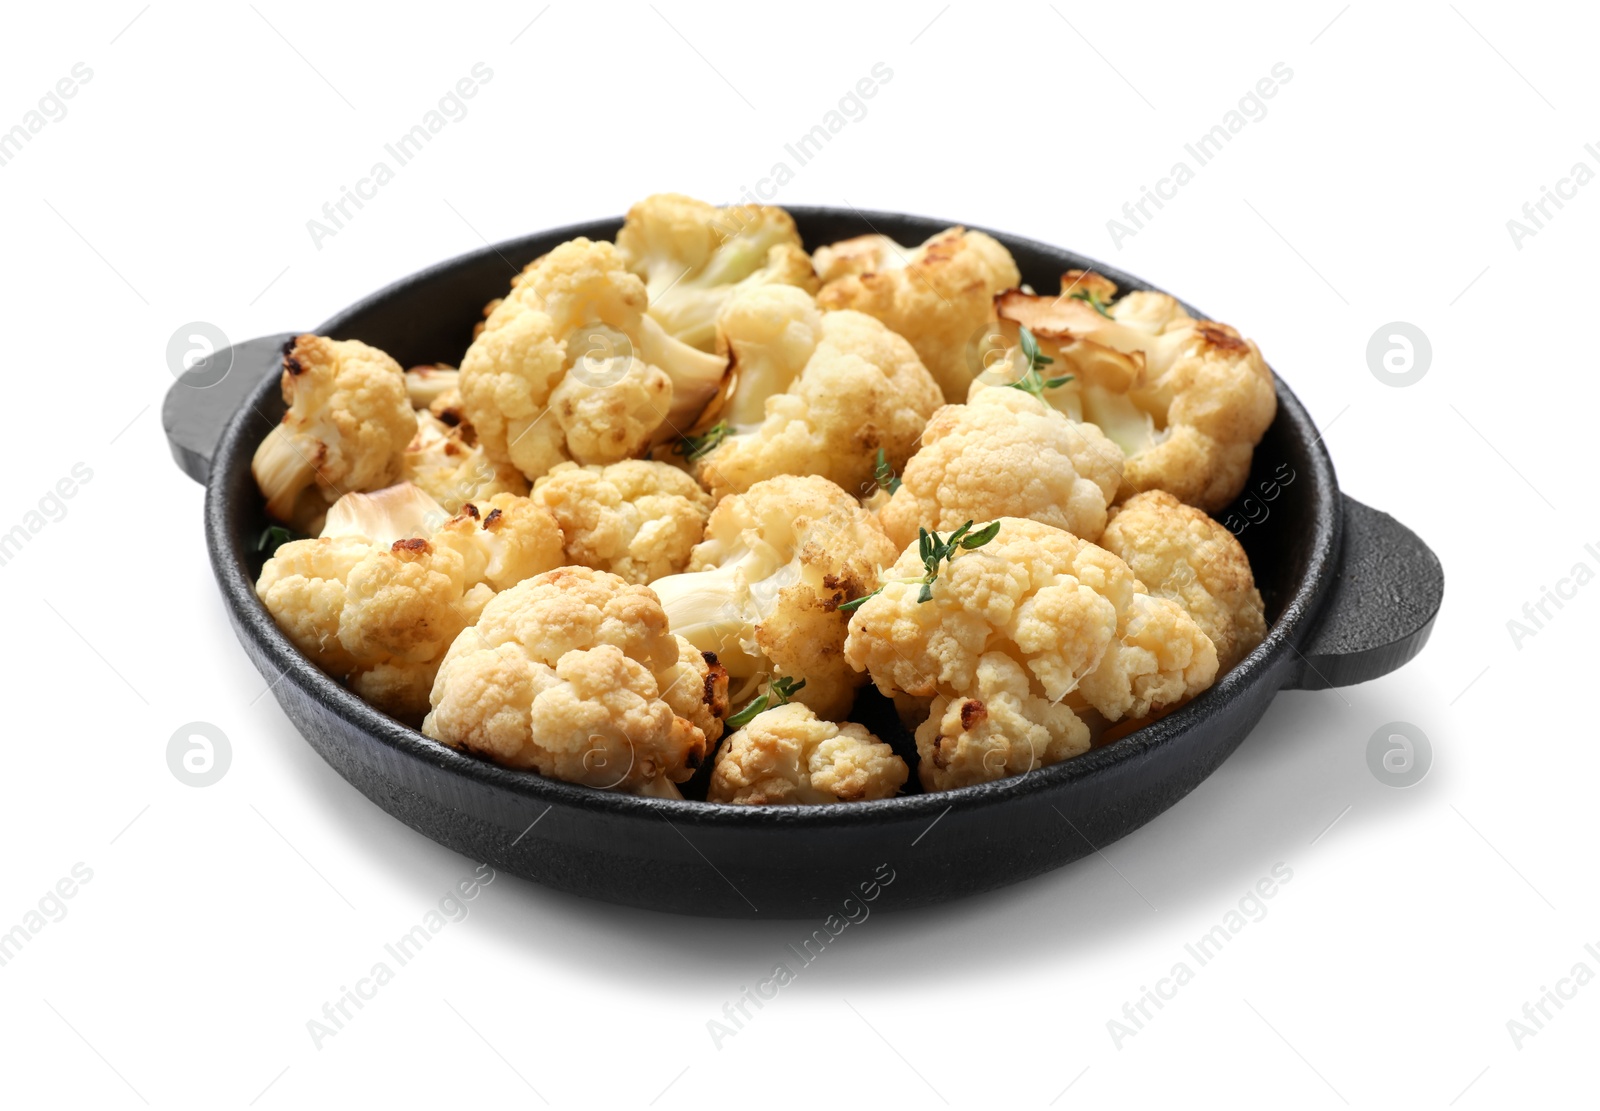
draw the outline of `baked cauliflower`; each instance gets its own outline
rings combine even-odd
[[[469,442],[465,434],[471,426],[452,426],[425,408],[416,412],[417,430],[401,458],[401,477],[418,487],[452,513],[459,512],[465,504],[501,493],[526,495],[529,489],[527,481],[519,471],[508,463],[492,463],[480,445]]]
[[[1253,452],[1277,412],[1273,378],[1256,345],[1225,324],[1194,319],[1170,295],[1137,291],[1115,300],[1116,286],[1100,275],[1071,270],[1062,278],[1063,295],[1048,298],[1010,290],[995,300],[1000,319],[1028,328],[1051,363],[1050,374],[1073,374],[1072,381],[1043,392],[1043,398],[1072,418],[1097,424],[1125,453],[1122,496],[1159,488],[1207,512],[1219,511],[1239,495],[1247,479]]]
[[[607,464],[643,454],[652,443],[676,438],[692,424],[725,377],[726,359],[697,350],[669,336],[647,312],[646,285],[628,270],[614,245],[581,238],[564,243],[523,270],[504,299],[496,304],[462,360],[458,384],[465,413],[491,461],[511,463],[530,479],[537,479],[562,461]]]
[[[1003,650],[979,655],[971,687],[962,696],[937,695],[925,720],[915,728],[919,780],[926,791],[943,791],[1018,775],[1084,753],[1091,745],[1091,729],[1072,707],[1044,696],[1023,666]]]
[[[526,499],[500,493],[453,516],[411,484],[400,484],[370,495],[352,492],[333,504],[322,537],[282,543],[264,566],[255,589],[280,628],[306,656],[371,704],[397,718],[416,723],[428,709],[428,694],[441,659],[456,636],[473,623],[495,592],[561,563],[561,534],[553,516]]]
[[[432,686],[431,709],[421,727],[427,736],[504,764],[591,787],[666,797],[681,797],[677,789],[705,759],[721,734],[721,716],[727,709],[726,678],[719,667],[670,632],[661,604],[648,589],[594,568],[563,567],[525,580],[493,597],[476,622],[450,645]]]
[[[730,675],[736,704],[747,700],[776,676],[805,681],[794,697],[826,719],[844,718],[863,679],[843,657],[848,620],[839,605],[876,588],[879,567],[893,559],[896,551],[870,514],[846,491],[822,477],[786,475],[761,482],[718,503],[708,519],[704,540],[691,551],[687,572],[654,580],[649,586],[660,599],[673,631],[704,651],[715,653]]]
[[[716,499],[751,488],[756,482],[786,474],[815,474],[853,491],[865,490],[872,480],[876,452],[881,449],[896,469],[910,457],[929,418],[941,402],[941,394],[909,343],[870,316],[854,312],[820,313],[810,295],[794,286],[770,285],[743,291],[727,301],[719,320],[720,342],[731,354],[729,385],[702,417],[703,434],[692,439],[691,466]]]
[[[1266,633],[1263,600],[1256,587],[1246,552],[1232,533],[1198,509],[1185,505],[1164,491],[1148,491],[1134,496],[1114,510],[1100,544],[1126,562],[1151,593],[1180,603],[1216,647],[1219,673],[1228,671],[1260,644]]]
[[[844,655],[852,667],[866,671],[881,692],[966,699],[979,689],[978,669],[986,654],[1003,653],[1027,669],[1030,692],[1054,704],[1074,694],[1109,721],[1143,716],[1196,695],[1213,681],[1218,666],[1215,647],[1178,603],[1149,594],[1125,563],[1107,551],[1053,526],[1019,518],[1003,518],[971,537],[994,535],[971,550],[955,550],[930,572],[926,536],[884,572],[882,589],[859,604],[850,620]]]
[[[710,351],[715,344],[717,315],[727,298],[738,291],[765,284],[793,285],[814,293],[819,285],[792,219],[781,207],[740,205],[719,208],[680,194],[655,194],[631,207],[615,242],[629,270],[645,279],[650,315],[672,336],[699,349]]]
[[[382,351],[355,340],[340,341],[305,333],[285,344],[280,390],[289,407],[282,420],[262,441],[252,459],[252,472],[267,503],[267,514],[303,533],[317,531],[329,506],[345,493],[376,490],[400,479],[402,454],[416,431],[416,419],[408,399],[405,375],[398,363]]]
[[[968,404],[944,406],[935,413],[922,437],[922,446],[905,466],[897,487],[878,513],[889,538],[902,550],[916,540],[919,530],[950,531],[969,520],[985,521],[1004,516],[1023,517],[1062,528],[1087,541],[1097,540],[1105,526],[1108,506],[1115,499],[1122,477],[1122,452],[1094,426],[1069,420],[1036,397],[1017,389],[977,390]]]
[[[687,473],[664,462],[629,460],[607,466],[560,463],[535,484],[533,499],[552,512],[563,530],[567,562],[610,572],[637,585],[683,571],[693,548],[702,538],[712,503],[710,496]]]
[[[760,713],[726,740],[718,752],[707,797],[708,801],[747,805],[813,805],[894,797],[909,777],[909,768],[891,748],[858,723],[840,725],[821,719],[803,703],[793,702]]]
[[[823,284],[816,300],[824,310],[854,309],[869,314],[909,341],[949,402],[963,402],[979,366],[974,356],[974,338],[994,316],[993,297],[1020,284],[1020,274],[1008,250],[988,234],[954,227],[937,234],[916,248],[903,248],[884,235],[862,236],[818,249],[812,262]]]

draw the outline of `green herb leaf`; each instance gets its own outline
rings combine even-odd
[[[1038,346],[1036,338],[1027,326],[1019,326],[1021,352],[1028,363],[1029,371],[1035,371],[1054,361],[1053,358],[1043,355]]]
[[[883,588],[882,586],[867,594],[843,603],[837,607],[838,612],[849,613],[853,612],[871,598],[880,593]]]
[[[891,495],[897,492],[901,485],[901,479],[895,475],[887,460],[885,450],[879,447],[876,454],[874,470],[875,479],[879,487],[885,490]]]
[[[675,453],[683,456],[690,462],[695,462],[716,448],[729,434],[729,427],[725,421],[719,421],[702,434],[697,436],[693,435],[683,437],[674,448]]]
[[[264,530],[258,540],[256,547],[257,552],[266,552],[269,556],[275,553],[278,547],[293,540],[294,536],[291,530],[281,525],[271,525]]]
[[[918,586],[918,604],[933,600],[932,588],[937,579],[941,566],[951,560],[961,551],[969,551],[986,545],[999,534],[1001,521],[994,521],[973,532],[974,522],[969,520],[957,528],[946,538],[924,528],[919,529],[919,555],[926,571],[919,577],[887,580]],[[881,586],[869,594],[842,604],[837,608],[842,612],[851,612],[882,591],[885,587]]]
[[[1087,302],[1102,316],[1110,319],[1111,315],[1107,307],[1100,299],[1097,293],[1091,290],[1083,290],[1069,294],[1069,298]]]
[[[1072,374],[1044,379],[1042,373],[1044,367],[1054,362],[1054,358],[1044,355],[1039,349],[1036,337],[1027,327],[1023,326],[1019,328],[1019,343],[1021,351],[1028,363],[1028,368],[1017,382],[1007,383],[1012,387],[1029,393],[1043,401],[1044,391],[1061,387],[1074,378]]]
[[[770,689],[777,699],[777,705],[781,705],[791,701],[794,695],[806,685],[806,680],[783,676],[774,678],[770,685]]]
[[[797,680],[790,677],[775,677],[769,684],[768,692],[756,697],[737,713],[727,718],[725,724],[733,729],[741,728],[767,709],[787,704],[799,690],[806,686],[806,680],[802,679]]]
[[[972,550],[986,545],[997,536],[1001,525],[1001,521],[995,521],[979,530],[964,537],[961,541],[961,547],[966,550]]]

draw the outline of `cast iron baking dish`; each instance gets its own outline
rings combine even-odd
[[[374,710],[306,660],[278,630],[252,589],[262,560],[255,547],[267,521],[250,469],[252,451],[285,411],[279,391],[280,350],[287,334],[237,344],[171,387],[164,406],[164,425],[180,468],[207,487],[203,520],[212,566],[239,639],[292,723],[323,758],[372,801],[415,830],[471,858],[555,888],[617,903],[700,916],[822,917],[885,863],[895,871],[877,909],[937,903],[1018,882],[1083,857],[1151,820],[1186,795],[1234,751],[1280,689],[1319,689],[1368,681],[1404,665],[1426,642],[1443,594],[1443,571],[1435,555],[1407,527],[1341,494],[1330,458],[1305,410],[1280,379],[1277,417],[1255,453],[1252,476],[1239,502],[1217,517],[1239,531],[1267,605],[1269,635],[1249,657],[1197,699],[1154,724],[1071,760],[1017,777],[949,792],[817,807],[738,807],[605,793],[502,767],[453,750]],[[404,365],[459,362],[486,301],[502,295],[520,267],[573,236],[613,239],[622,221],[609,219],[548,231],[470,253],[413,275],[335,315],[315,331],[380,346]],[[905,215],[824,208],[791,208],[807,248],[874,231],[914,244],[954,223]],[[1129,291],[1153,286],[1072,252],[993,231],[1015,256],[1025,282],[1049,290],[1069,267],[1095,269]]]

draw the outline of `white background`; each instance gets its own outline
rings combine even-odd
[[[80,61],[94,77],[0,174],[1,297],[12,386],[2,532],[80,461],[94,477],[1,573],[9,669],[7,758],[0,794],[0,931],[12,927],[79,861],[94,877],[0,974],[0,1098],[13,1106],[198,1107],[692,1105],[733,1096],[778,1105],[1157,1105],[1486,1107],[1572,1101],[1592,1087],[1600,986],[1588,985],[1519,1049],[1506,1024],[1600,943],[1593,701],[1600,586],[1590,584],[1519,648],[1506,625],[1600,543],[1594,504],[1594,266],[1600,183],[1588,185],[1519,249],[1505,225],[1600,140],[1592,72],[1595,29],[1578,8],[1529,4],[1113,5],[702,5],[494,4],[423,15],[276,0],[199,5],[13,5],[4,18],[0,129],[9,128]],[[1323,427],[1346,491],[1412,525],[1443,558],[1449,589],[1430,646],[1402,672],[1352,690],[1283,694],[1234,758],[1187,800],[1100,856],[988,897],[855,926],[735,1037],[715,1048],[705,1024],[813,924],[684,920],[589,903],[502,876],[334,1038],[315,1048],[305,1024],[475,866],[388,818],[324,766],[287,723],[227,627],[201,539],[201,490],[173,468],[159,425],[167,340],[186,321],[211,321],[235,339],[312,326],[380,285],[483,242],[611,213],[658,189],[732,201],[880,61],[894,77],[777,200],[903,210],[991,226],[1076,248],[1164,285],[1252,335]],[[480,60],[495,76],[448,129],[319,251],[305,224]],[[1115,247],[1105,225],[1280,61],[1294,78],[1139,234]],[[1141,1032],[1117,1045],[1106,1026],[1280,862],[1294,878]],[[1368,772],[1367,738],[1399,719],[1431,738],[1434,764],[1419,786],[1397,791]],[[234,764],[219,784],[195,790],[167,770],[168,737],[196,719],[226,732]],[[1398,319],[1432,338],[1431,371],[1409,389],[1379,383],[1366,364],[1368,338]]]

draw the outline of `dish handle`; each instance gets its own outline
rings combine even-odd
[[[1439,559],[1415,533],[1388,515],[1343,495],[1343,523],[1341,553],[1332,589],[1323,606],[1322,618],[1298,650],[1298,670],[1285,689],[1318,690],[1352,685],[1374,679],[1398,669],[1417,654],[1428,639],[1442,601],[1445,577]]]
[[[284,344],[300,333],[286,333],[249,340],[215,352],[182,375],[168,390],[163,406],[163,424],[174,459],[181,470],[203,486],[208,482],[212,457],[227,424],[265,376],[280,374]]]

